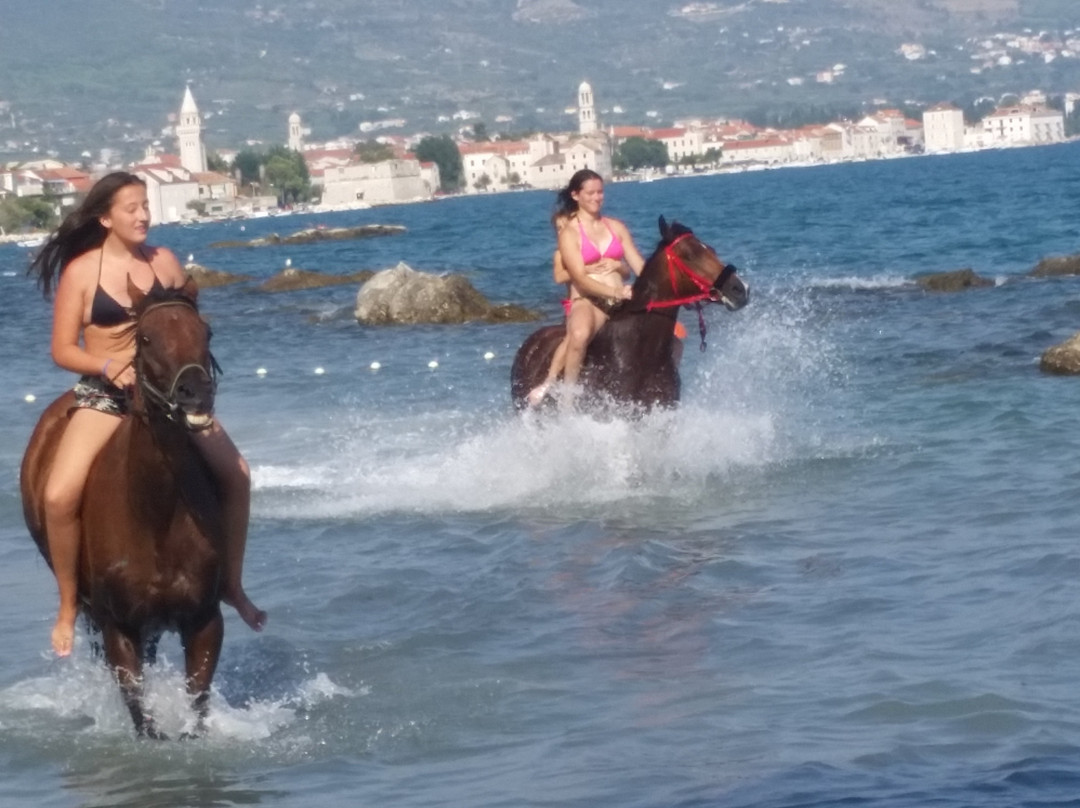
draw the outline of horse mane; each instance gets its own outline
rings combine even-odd
[[[189,306],[198,313],[197,299],[191,295],[187,287],[159,287],[155,286],[136,304],[131,308],[132,321],[120,332],[120,336],[126,338],[133,336],[137,328],[139,319],[145,311],[156,305],[174,303],[182,303]]]
[[[662,263],[656,260],[662,256],[664,250],[671,245],[674,241],[682,236],[694,233],[691,229],[676,221],[668,223],[661,216],[660,225],[662,237],[653,252],[646,260],[641,273],[634,283],[635,298],[640,294],[646,295],[655,294],[656,290],[656,276]],[[630,311],[639,309],[620,306],[621,310]]]
[[[671,244],[678,238],[684,235],[691,234],[694,232],[688,227],[676,221],[672,221],[663,236],[658,243],[654,251],[654,255]]]

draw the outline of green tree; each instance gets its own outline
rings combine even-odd
[[[284,146],[275,146],[270,149],[265,158],[265,180],[276,192],[280,204],[288,204],[308,200],[311,195],[310,176],[305,162],[301,154]]]
[[[207,152],[207,167],[209,171],[215,172],[227,175],[231,172],[228,165],[216,152]]]
[[[490,140],[486,125],[483,121],[477,123],[472,127],[473,131],[473,139],[477,142],[486,142]]]
[[[354,152],[363,163],[375,163],[393,159],[394,153],[391,146],[372,140],[357,143]]]
[[[991,113],[997,108],[997,104],[994,99],[986,97],[982,97],[963,107],[963,117],[966,124],[972,126],[977,124],[984,118]]]
[[[635,136],[627,139],[617,148],[613,161],[613,167],[618,170],[630,170],[648,167],[663,168],[670,162],[667,147],[663,142]]]
[[[460,153],[457,146],[448,135],[438,136],[428,136],[422,139],[417,145],[414,152],[418,160],[425,162],[433,162],[438,165],[442,187],[447,191],[455,191],[461,188],[464,181],[464,169]]]
[[[29,230],[40,231],[53,229],[60,223],[55,205],[42,197],[17,197],[9,199],[0,200],[0,227],[6,232],[19,232]]]
[[[1065,133],[1067,137],[1072,137],[1080,133],[1080,104],[1074,108],[1072,113],[1065,117]]]
[[[252,149],[248,148],[240,151],[236,156],[234,163],[234,168],[240,170],[240,182],[245,185],[249,185],[260,181],[260,168],[263,163],[264,157]]]
[[[486,190],[492,183],[492,179],[485,173],[479,177],[474,186],[477,190],[482,191]]]

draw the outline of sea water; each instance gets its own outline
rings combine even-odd
[[[1074,802],[1080,782],[1080,549],[1080,381],[1040,374],[1040,352],[1080,331],[1080,278],[1033,279],[1026,274],[1044,256],[1079,252],[1080,143],[1050,147],[608,185],[605,211],[625,221],[645,255],[656,245],[658,215],[686,223],[751,284],[752,303],[737,314],[709,307],[706,352],[689,313],[681,408],[633,422],[571,414],[522,418],[509,404],[509,367],[532,324],[364,328],[353,319],[356,285],[267,294],[256,287],[286,265],[336,274],[406,264],[421,271],[462,273],[492,301],[525,304],[557,323],[560,291],[550,281],[552,193],[527,192],[340,213],[155,228],[151,240],[211,268],[254,276],[255,281],[201,292],[222,367],[218,414],[252,466],[254,495],[245,584],[271,618],[263,634],[250,633],[230,610],[207,736],[187,743],[138,741],[114,686],[80,629],[72,658],[55,661],[48,650],[56,587],[22,525],[18,462],[37,415],[73,379],[49,362],[50,309],[25,274],[28,251],[0,246],[0,320],[5,378],[0,440],[0,611],[5,623],[0,685],[0,804],[54,806],[270,805],[561,806],[1055,805]],[[261,248],[211,248],[214,241],[364,223],[404,224],[403,236]],[[149,697],[167,732],[190,725],[178,644],[170,638],[147,678]],[[918,274],[971,267],[993,285],[954,294],[922,291]]]

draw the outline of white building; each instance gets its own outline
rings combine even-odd
[[[321,205],[329,208],[399,203],[430,199],[438,186],[432,188],[430,168],[425,172],[416,159],[393,159],[372,163],[353,162],[346,165],[326,167],[321,174]]]
[[[301,152],[303,149],[303,130],[301,118],[298,113],[294,112],[289,116],[288,123],[288,138],[287,145],[292,151]]]
[[[941,103],[931,107],[923,112],[923,132],[925,149],[928,153],[957,151],[965,148],[965,129],[962,109],[948,103]]]
[[[565,187],[573,174],[582,169],[590,169],[605,177],[610,177],[612,169],[609,139],[598,131],[592,136],[542,134],[525,141],[500,141],[460,144],[464,173],[465,191],[469,193],[503,190],[516,185],[523,185],[535,188],[556,189]]]
[[[591,135],[597,132],[598,124],[595,113],[595,107],[592,88],[588,82],[583,81],[579,87],[578,96],[579,134],[584,135]]]
[[[201,117],[189,86],[186,87],[175,132],[178,140],[181,166],[192,173],[206,172],[207,168],[205,150],[201,139],[202,127]]]
[[[199,185],[190,172],[183,168],[160,165],[140,165],[133,168],[134,173],[146,183],[151,221],[161,223],[172,223],[196,217],[196,211],[190,204],[199,200]]]
[[[1025,145],[1060,142],[1065,140],[1064,115],[1061,111],[1040,107],[1022,105],[1000,108],[984,118],[981,125],[990,145]]]
[[[725,165],[745,165],[749,164],[772,165],[790,162],[795,159],[795,151],[789,142],[779,139],[762,139],[760,140],[750,140],[732,141],[724,143],[721,159],[721,163]]]
[[[664,128],[653,130],[650,135],[650,139],[658,140],[666,146],[670,163],[677,163],[681,160],[688,157],[702,157],[707,150],[705,143],[705,133],[699,128]]]

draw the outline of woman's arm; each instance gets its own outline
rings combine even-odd
[[[619,238],[623,248],[625,261],[633,271],[635,275],[639,275],[644,267],[645,261],[633,241],[628,229],[621,221],[614,219],[608,219],[612,224],[615,234]]]
[[[87,352],[80,343],[89,281],[95,276],[88,270],[89,264],[79,257],[63,270],[55,293],[51,345],[51,357],[60,368],[84,375],[105,375],[107,357],[97,357]],[[114,364],[114,373],[121,369]]]
[[[569,283],[571,279],[569,274],[563,264],[560,251],[557,248],[553,257],[553,276],[555,284],[564,284]]]

